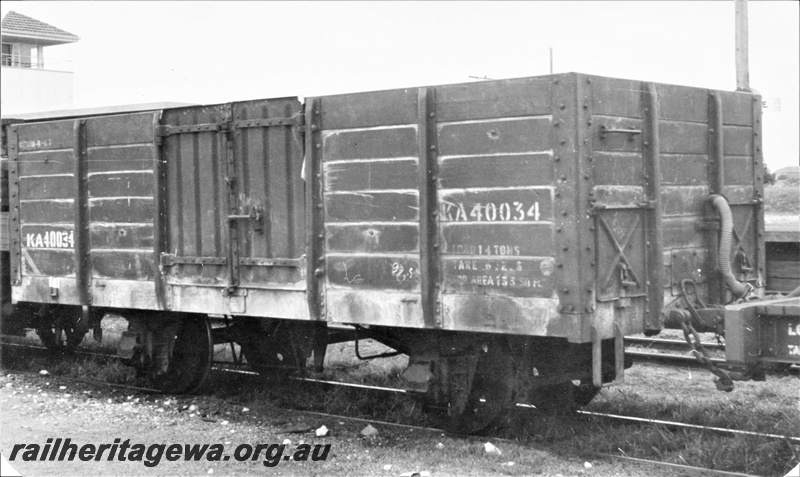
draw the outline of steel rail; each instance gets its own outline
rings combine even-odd
[[[685,340],[657,338],[639,337],[625,337],[624,340],[627,345],[658,345],[689,348]],[[702,342],[701,344],[708,349],[713,349],[724,350],[726,345],[715,342]]]
[[[408,390],[397,388],[393,388],[377,386],[343,382],[323,380],[314,378],[296,377],[293,376],[288,379],[298,381],[333,385],[338,386],[360,388],[402,394],[409,394]]]
[[[710,426],[706,426],[645,418],[640,418],[632,416],[625,416],[589,411],[579,410],[575,413],[582,415],[601,417],[620,420],[626,420],[636,422],[644,422],[652,424],[658,424],[686,428],[738,435],[745,435],[775,439],[784,439],[800,443],[800,437],[773,434],[722,428]],[[294,380],[326,384],[337,386],[353,387],[372,390],[408,394],[408,391],[401,389],[331,381],[306,378],[293,377]],[[532,405],[524,403],[515,403],[516,407],[528,409],[537,409]]]
[[[107,387],[119,388],[151,394],[163,394],[161,390],[123,384],[113,383],[83,378],[79,378],[58,374],[54,374],[42,375],[36,372],[20,370],[14,370],[12,374],[19,375],[25,375],[31,377],[40,379],[63,380],[74,383],[89,384]]]
[[[288,408],[280,408],[282,410],[289,411],[315,416],[349,420],[356,422],[372,423],[391,426],[400,428],[417,430],[429,432],[447,432],[446,430],[437,428],[425,427],[384,421],[377,419],[370,419],[334,414],[303,410],[299,410]],[[498,440],[511,441],[510,439],[498,438],[494,438]]]
[[[661,353],[625,350],[625,354],[638,360],[645,361],[651,361],[674,362],[683,365],[689,365],[695,367],[701,368],[704,366],[692,355],[679,355],[668,353]],[[711,358],[711,362],[717,365],[726,365],[726,360],[719,358]]]
[[[377,419],[369,419],[354,417],[343,415],[301,410],[282,408],[283,410],[290,411],[312,416],[340,419],[349,421],[373,424],[427,432],[447,433],[455,437],[483,441],[487,439],[500,442],[519,443],[516,439],[488,436],[460,435],[455,435],[443,429],[410,425],[384,421]],[[600,458],[607,458],[657,466],[694,472],[702,475],[706,475],[710,474],[728,477],[751,477],[747,474],[672,463],[652,460],[627,456],[596,452],[590,454]]]
[[[5,346],[46,351],[50,351],[50,349],[42,345],[16,342],[12,341],[8,341],[4,335],[0,341],[0,345]],[[77,355],[94,356],[106,358],[117,358],[116,354],[110,351],[104,352],[89,351],[84,349],[78,349],[62,353],[68,355]]]
[[[719,433],[738,435],[743,435],[768,438],[773,439],[787,440],[800,443],[800,437],[739,430],[722,428],[710,426],[706,426],[654,419],[603,413],[589,411],[579,410],[575,412],[582,415],[607,418],[611,419],[627,421],[662,425],[682,428],[711,431]]]
[[[714,469],[710,469],[674,463],[664,462],[613,454],[601,453],[594,453],[596,456],[641,463],[655,465],[694,472],[704,474],[710,474],[733,477],[752,477],[752,475],[735,472],[725,471]]]

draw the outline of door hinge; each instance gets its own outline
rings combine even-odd
[[[305,123],[303,114],[299,114],[289,117],[253,119],[246,119],[234,121],[232,125],[236,128],[269,127],[289,126],[302,127]]]
[[[199,257],[177,256],[173,254],[162,254],[160,258],[161,267],[169,267],[177,265],[224,265],[228,262],[226,258],[218,257]]]
[[[169,125],[160,125],[155,128],[155,136],[161,138],[176,134],[194,133],[219,131],[229,133],[234,129],[264,127],[274,127],[289,126],[302,128],[305,124],[304,114],[301,113],[290,117],[250,119],[231,121],[223,121],[216,123],[205,123],[190,125],[175,126]]]
[[[167,137],[174,134],[190,133],[209,132],[220,130],[226,130],[228,126],[224,123],[205,123],[201,124],[178,126],[163,125],[155,127],[155,134],[159,137]]]

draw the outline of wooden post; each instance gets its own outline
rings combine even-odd
[[[749,79],[748,27],[747,0],[735,0],[736,44],[736,78],[737,90],[750,92]]]

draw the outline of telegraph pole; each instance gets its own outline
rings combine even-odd
[[[745,91],[750,92],[749,77],[748,24],[747,0],[735,0],[735,11],[736,33],[735,43],[736,47],[736,79],[737,91]]]
[[[549,50],[549,55],[550,65],[549,63],[550,69],[550,73],[552,76],[553,72],[553,47],[550,47]]]

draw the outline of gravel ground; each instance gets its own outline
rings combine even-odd
[[[300,443],[332,445],[326,462],[306,462],[282,461],[274,467],[263,466],[263,460],[240,462],[234,460],[214,462],[204,460],[168,462],[164,458],[157,467],[147,467],[141,462],[106,460],[83,462],[23,462],[18,455],[12,466],[23,475],[60,475],[64,476],[121,475],[373,475],[397,476],[428,472],[431,476],[450,475],[641,476],[664,475],[699,475],[633,463],[566,455],[557,449],[537,448],[508,441],[492,440],[502,455],[485,453],[485,439],[455,439],[435,432],[397,428],[375,424],[379,434],[370,438],[360,435],[367,423],[318,417],[247,403],[250,408],[200,396],[169,397],[139,393],[78,382],[55,376],[19,374],[5,370],[0,380],[0,451],[8,459],[15,444],[44,444],[48,438],[69,438],[80,446],[87,444],[111,444],[117,439],[144,444],[224,444],[226,453],[231,455],[238,444],[279,443],[292,440],[287,447],[293,451]],[[324,424],[331,432],[325,437],[316,437],[313,431]]]

